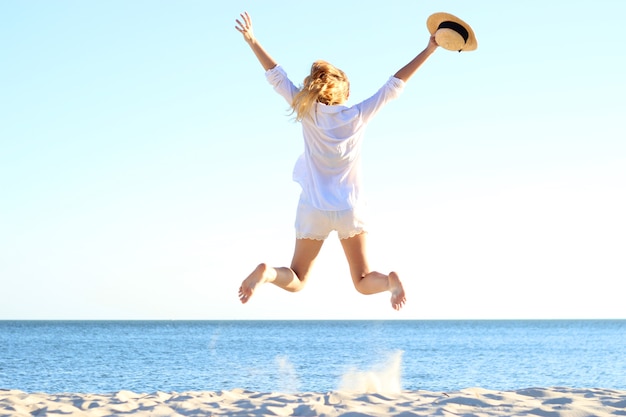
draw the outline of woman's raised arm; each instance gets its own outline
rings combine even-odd
[[[240,14],[242,20],[236,19],[236,30],[243,34],[244,39],[248,44],[263,67],[266,71],[275,67],[277,63],[265,50],[255,37],[253,32],[251,19],[248,13],[246,12]]]
[[[395,77],[404,81],[408,81],[428,58],[433,52],[437,49],[438,45],[435,40],[435,36],[432,35],[429,40],[427,47],[414,58],[406,65],[396,72]]]

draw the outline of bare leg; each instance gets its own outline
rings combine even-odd
[[[286,289],[297,292],[300,281],[291,269],[285,267],[275,268],[261,262],[254,270],[242,283],[239,289],[239,298],[242,303],[247,303],[256,289],[260,284],[267,283],[274,283],[280,286],[280,283]]]
[[[341,239],[341,243],[348,261],[354,286],[361,294],[374,294],[386,291],[391,292],[391,306],[396,310],[400,310],[406,301],[405,293],[401,282],[397,273],[391,271],[388,276],[376,271],[370,271],[367,260],[366,249],[366,233],[361,233],[351,238]]]
[[[296,239],[295,249],[291,265],[291,267],[272,267],[263,263],[258,265],[255,269],[242,283],[239,289],[239,297],[241,302],[245,304],[250,298],[259,285],[265,283],[271,283],[281,288],[291,292],[296,292],[301,290],[306,284],[310,271],[323,243],[323,240],[301,239]]]

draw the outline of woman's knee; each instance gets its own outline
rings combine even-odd
[[[362,280],[365,278],[366,274],[365,272],[353,272],[351,273],[352,277],[351,276],[354,288],[360,293],[365,295],[364,289],[362,284]]]
[[[296,292],[302,290],[305,286],[308,281],[310,271],[307,269],[303,270],[292,266],[291,268],[295,276],[300,282],[300,286],[293,290]]]

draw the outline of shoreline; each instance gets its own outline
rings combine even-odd
[[[321,393],[310,392],[296,393],[265,393],[237,389],[226,391],[200,391],[139,393],[123,390],[109,394],[81,393],[30,393],[18,390],[0,389],[0,416],[29,416],[55,414],[93,416],[128,415],[145,416],[284,416],[400,416],[495,416],[528,415],[549,417],[560,416],[626,416],[626,390],[598,388],[533,387],[522,389],[502,391],[479,388],[468,388],[457,391],[439,392],[417,390],[392,393],[371,393],[340,391]]]

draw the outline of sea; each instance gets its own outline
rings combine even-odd
[[[472,387],[500,390],[510,390],[534,387],[557,387],[626,389],[626,320],[567,320],[355,321],[253,321],[0,321],[0,389],[16,389],[28,392],[66,393],[112,393],[124,390],[146,393],[165,392],[246,390],[267,393],[328,392],[340,390],[394,391],[403,390],[451,391]]]

